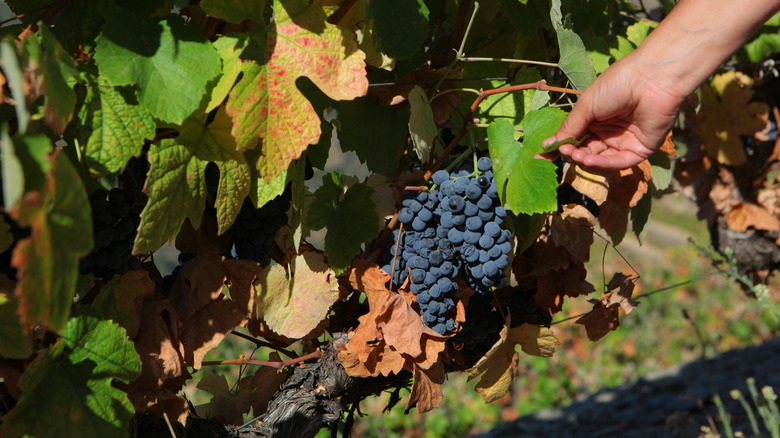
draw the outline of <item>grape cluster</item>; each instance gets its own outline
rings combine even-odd
[[[287,210],[289,210],[291,201],[291,192],[289,188],[283,193],[256,210],[249,200],[245,200],[235,222],[229,230],[233,241],[232,254],[236,258],[257,261],[264,267],[270,264],[274,239],[278,230],[288,222]]]
[[[398,257],[389,260],[383,269],[390,274],[394,263],[393,281],[399,285],[411,276],[411,290],[416,296],[424,322],[435,331],[443,334],[456,328],[452,313],[454,305],[453,295],[458,288],[456,278],[459,274],[468,286],[480,294],[487,294],[494,287],[503,287],[506,283],[505,270],[508,266],[511,249],[511,232],[502,228],[506,212],[500,203],[492,170],[491,160],[487,156],[478,159],[476,172],[467,165],[451,173],[443,170],[437,171],[432,177],[434,188],[405,197],[397,217],[404,226],[404,231],[394,230],[392,257],[398,245]]]
[[[97,277],[104,279],[138,268],[140,260],[132,255],[132,250],[140,221],[140,214],[146,203],[146,197],[139,189],[132,189],[125,191],[118,188],[114,188],[109,191],[100,189],[90,194],[90,201],[92,212],[94,247],[90,253],[79,261],[79,273],[86,274],[92,273]]]

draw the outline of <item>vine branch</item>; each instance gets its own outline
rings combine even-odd
[[[311,359],[319,359],[322,357],[322,353],[319,349],[312,353],[284,361],[266,361],[247,359],[243,354],[238,357],[240,359],[216,361],[205,361],[201,364],[204,366],[225,365],[252,365],[267,366],[279,370],[289,366],[304,362]]]

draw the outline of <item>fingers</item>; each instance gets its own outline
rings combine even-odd
[[[602,153],[593,153],[589,148],[578,148],[571,145],[565,145],[558,150],[562,155],[591,173],[606,174],[619,170],[630,168],[640,163],[644,158],[631,151],[616,151],[613,149],[607,149]]]

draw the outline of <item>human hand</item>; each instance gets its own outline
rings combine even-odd
[[[580,145],[562,144],[558,150],[561,155],[591,172],[606,173],[632,167],[647,158],[660,147],[676,119],[679,107],[686,96],[675,92],[659,66],[646,63],[636,53],[632,53],[611,66],[592,83],[579,98],[573,109],[554,136],[545,140],[545,144],[564,139],[585,137]]]

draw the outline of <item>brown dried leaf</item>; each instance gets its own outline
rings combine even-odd
[[[589,260],[590,252],[590,248],[593,243],[593,217],[583,206],[575,206],[579,208],[566,209],[563,214],[553,214],[550,232],[553,243],[557,246],[565,248],[571,256],[568,257],[572,264],[582,264]]]
[[[596,204],[601,205],[607,198],[609,190],[609,183],[606,176],[589,173],[576,165],[570,165],[563,180],[568,183],[576,190],[592,199]]]
[[[196,312],[184,322],[181,331],[180,338],[184,348],[186,362],[196,369],[200,369],[205,354],[214,348],[234,329],[248,320],[249,316],[237,303],[229,299],[225,298],[213,301]]]
[[[755,204],[746,202],[741,202],[725,215],[725,218],[728,228],[736,231],[745,232],[751,228],[759,230],[776,231],[780,230],[780,219],[772,215],[765,209]]]
[[[476,388],[487,404],[502,397],[508,390],[517,373],[518,356],[515,350],[517,345],[521,346],[522,350],[528,354],[543,357],[551,357],[554,353],[558,341],[548,328],[525,323],[517,327],[510,329],[505,325],[501,332],[500,338],[486,354],[469,371],[469,381],[479,377]]]
[[[672,134],[670,131],[667,135],[659,150],[667,154],[672,157],[677,157],[678,155],[676,151],[674,143],[672,140]]]
[[[205,374],[196,385],[196,387],[213,395],[209,402],[196,407],[196,411],[200,417],[215,419],[225,424],[239,425],[243,424],[243,415],[249,412],[250,408],[250,398],[253,387],[246,385],[239,385],[238,391],[234,392],[229,387],[226,376],[219,374]]]
[[[148,270],[134,270],[113,279],[102,288],[91,305],[102,310],[103,315],[125,328],[128,337],[132,338],[137,334],[141,320],[141,315],[144,297],[153,295],[156,287],[154,282],[149,276]]]
[[[607,308],[614,304],[620,305],[626,315],[628,314],[639,305],[638,301],[632,300],[632,296],[635,285],[636,277],[631,277],[620,272],[616,272],[610,281],[607,286],[607,292],[601,298]],[[617,288],[617,292],[612,292]]]
[[[142,359],[142,375],[130,385],[136,385],[153,390],[161,387],[166,380],[178,377],[184,372],[183,357],[183,349],[177,334],[178,319],[174,310],[167,301],[148,297],[144,300],[140,326],[135,341],[136,349]]]
[[[594,305],[592,310],[575,321],[576,324],[580,324],[585,327],[588,338],[592,341],[597,341],[611,331],[615,330],[620,326],[618,310],[620,308],[620,304],[612,304],[608,306],[601,300],[594,300],[588,300]]]
[[[751,80],[741,73],[731,71],[715,76],[712,81],[712,86],[704,84],[701,88],[701,110],[697,113],[689,112],[691,127],[699,136],[707,154],[721,163],[736,166],[744,164],[747,160],[741,136],[748,136],[765,128],[766,124],[761,115],[769,111],[769,106],[760,102],[750,102],[754,94]]]
[[[243,311],[250,315],[254,314],[255,300],[255,292],[253,284],[254,280],[261,274],[262,270],[259,264],[246,260],[234,260],[231,259],[222,261],[226,274],[226,283],[229,290],[231,299],[239,305]]]
[[[587,272],[583,264],[573,264],[565,269],[550,272],[537,278],[537,290],[534,296],[534,300],[538,307],[552,315],[561,311],[563,305],[564,297],[568,296],[573,298],[593,292],[595,289],[592,284],[586,281]]]
[[[406,407],[406,412],[416,405],[419,413],[427,412],[439,406],[443,399],[443,394],[441,389],[441,385],[444,381],[446,375],[443,364],[439,362],[434,366],[426,370],[416,366],[414,368],[414,380]]]
[[[185,319],[217,298],[222,294],[225,280],[225,270],[223,266],[223,257],[216,255],[202,255],[194,258],[183,265],[170,293],[169,298],[180,318]]]
[[[394,105],[406,101],[409,94],[415,85],[421,86],[429,96],[432,91],[433,85],[447,73],[447,79],[457,79],[461,77],[463,70],[459,68],[452,69],[448,73],[448,68],[432,69],[427,62],[419,68],[396,80],[400,85],[373,87],[369,88],[369,93],[383,105]],[[446,92],[458,88],[457,82],[443,82],[439,90],[440,97],[436,98],[431,104],[434,117],[434,123],[438,125],[448,120],[460,100],[460,92]]]

